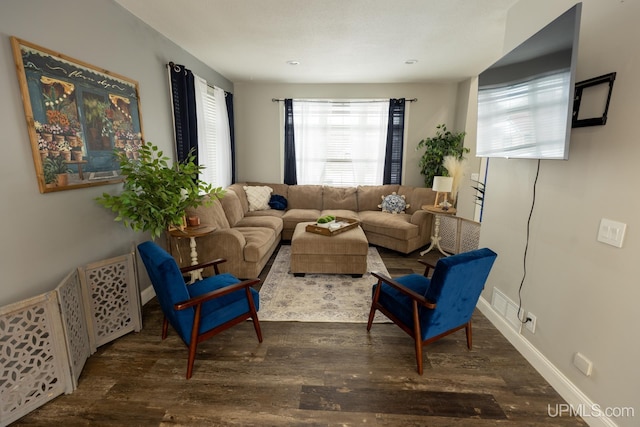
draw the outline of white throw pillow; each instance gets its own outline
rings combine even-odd
[[[273,188],[266,186],[243,186],[245,191],[249,205],[249,211],[254,211],[270,209],[269,202]]]

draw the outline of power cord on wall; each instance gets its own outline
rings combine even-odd
[[[532,204],[531,207],[527,222],[526,235],[526,241],[524,253],[523,258],[523,274],[521,282],[519,288],[518,292],[519,302],[517,316],[518,314],[518,319],[522,319],[521,315],[522,307],[522,297],[521,293],[525,280],[527,271],[526,266],[528,248],[529,244],[530,230],[530,224],[535,204],[536,198],[536,190],[539,174],[541,161],[538,158],[536,173],[533,186]],[[519,321],[524,324],[532,320],[532,319],[528,317],[525,319]]]

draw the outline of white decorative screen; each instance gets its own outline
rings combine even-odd
[[[51,292],[0,308],[0,425],[7,425],[61,394],[72,392],[72,384],[56,292]]]
[[[440,215],[440,225],[439,234],[441,238],[440,243],[443,250],[449,253],[454,254],[465,252],[478,249],[479,243],[481,224],[477,222],[455,216],[447,215]]]
[[[62,325],[64,329],[71,373],[73,382],[73,389],[77,388],[78,380],[86,361],[91,354],[88,329],[86,323],[80,281],[78,272],[76,269],[66,277],[56,289],[62,318]]]
[[[140,298],[138,290],[132,253],[122,256],[90,264],[80,269],[80,273],[85,303],[87,322],[90,332],[89,336],[92,353],[98,347],[132,331],[139,331],[141,327],[141,319]]]

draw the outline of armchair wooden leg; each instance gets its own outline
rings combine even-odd
[[[256,308],[251,292],[249,288],[245,288],[247,299],[252,320],[259,342],[262,343],[263,339]]]
[[[186,379],[190,379],[192,377],[193,367],[195,359],[197,347],[197,339],[196,341],[192,341],[189,347],[188,362],[186,377]]]
[[[191,338],[189,346],[188,363],[187,370],[186,379],[190,379],[192,375],[198,342],[199,336],[199,328],[201,312],[202,305],[198,304],[195,308],[194,319],[191,334]]]
[[[376,288],[375,292],[372,299],[372,303],[368,319],[367,327],[367,331],[370,331],[371,329],[375,314],[376,310],[376,306],[378,301],[381,290],[382,282],[379,278]]]
[[[471,349],[472,347],[472,323],[470,319],[465,328],[468,349]]]
[[[169,325],[168,320],[165,316],[163,319],[162,333],[161,338],[162,336],[162,340],[166,339],[166,338],[168,334],[168,327]]]
[[[263,339],[259,322],[259,321],[256,315],[255,317],[252,317],[253,324],[258,338],[258,340],[261,344],[263,340]]]
[[[367,326],[367,331],[370,331],[372,326],[372,325],[376,310],[375,306],[372,305],[369,316]]]
[[[415,349],[417,365],[417,370],[420,376],[423,374],[423,366],[422,343],[420,326],[417,303],[414,299],[413,304],[413,313],[414,329],[413,327],[415,345]]]

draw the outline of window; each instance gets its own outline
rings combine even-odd
[[[297,176],[298,184],[319,184],[337,186],[382,185],[388,120],[389,101],[337,101],[293,100],[293,107]]]

